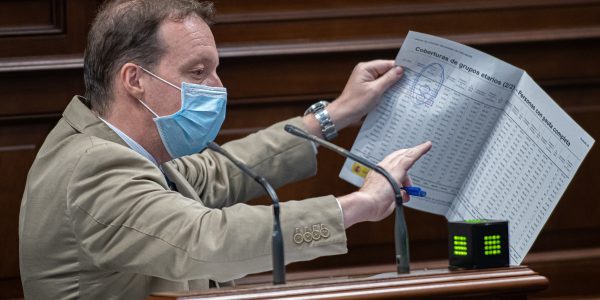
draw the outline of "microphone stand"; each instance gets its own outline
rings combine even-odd
[[[283,128],[288,132],[302,138],[307,139],[323,146],[345,157],[364,165],[385,177],[392,187],[395,195],[395,201],[396,205],[395,214],[395,247],[397,271],[398,274],[405,274],[410,272],[409,259],[409,244],[407,228],[403,210],[403,205],[401,191],[402,189],[395,180],[386,170],[379,166],[370,162],[362,157],[358,156],[343,148],[304,131],[292,125],[288,124]],[[421,195],[425,196],[423,191]]]
[[[280,219],[280,208],[279,199],[275,191],[268,181],[263,177],[258,175],[246,165],[234,157],[214,142],[210,142],[207,147],[212,150],[224,156],[234,163],[238,168],[251,177],[263,187],[272,200],[273,212],[273,223],[272,246],[273,281],[273,284],[277,285],[286,283],[285,275],[284,248]]]

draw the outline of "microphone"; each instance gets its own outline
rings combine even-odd
[[[403,211],[403,206],[401,190],[405,190],[410,195],[418,196],[422,197],[426,196],[426,192],[418,187],[400,187],[394,178],[383,168],[343,148],[304,131],[292,125],[288,124],[283,127],[286,131],[296,136],[309,140],[325,147],[345,157],[364,165],[385,177],[392,187],[395,195],[396,210],[395,211],[395,246],[397,270],[398,274],[410,273],[409,260],[408,233]]]
[[[273,281],[273,284],[286,284],[285,274],[284,253],[284,247],[280,222],[280,210],[279,199],[275,191],[268,181],[263,177],[258,175],[245,164],[234,157],[213,141],[206,146],[210,149],[224,156],[238,167],[238,168],[251,177],[263,187],[272,200],[273,212],[273,223],[272,246]]]

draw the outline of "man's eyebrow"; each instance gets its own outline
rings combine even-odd
[[[188,67],[204,63],[205,61],[205,59],[196,57],[195,58],[187,59],[188,60],[183,60],[183,66]]]
[[[184,60],[182,66],[186,67],[190,67],[198,65],[205,65],[203,66],[212,65],[218,65],[218,61],[215,61],[205,56],[199,56],[201,57],[196,57],[188,59],[189,60]]]

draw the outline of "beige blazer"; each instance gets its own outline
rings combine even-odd
[[[21,276],[26,299],[141,299],[154,291],[174,291],[208,288],[208,279],[222,282],[271,269],[272,208],[268,206],[250,206],[242,203],[262,193],[262,188],[225,159],[209,150],[164,164],[163,170],[177,186],[178,192],[169,190],[163,173],[148,160],[131,149],[91,111],[81,97],[74,97],[40,149],[29,172],[21,206],[19,225]],[[280,206],[286,263],[347,252],[342,214],[333,195],[299,201],[287,201]],[[279,123],[242,139],[228,143],[224,147],[276,186],[311,176],[316,172],[316,159],[311,144],[284,132],[283,125],[289,123],[301,126],[300,118]]]

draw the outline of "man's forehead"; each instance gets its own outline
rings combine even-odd
[[[182,20],[175,20],[167,19],[161,23],[159,31],[159,36],[161,40],[165,45],[167,49],[173,47],[185,45],[192,46],[203,46],[216,47],[213,35],[209,27],[200,17],[194,16],[189,16]]]

